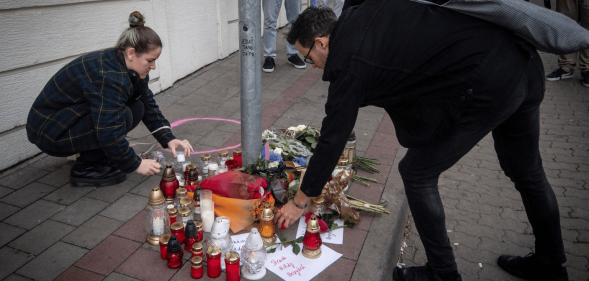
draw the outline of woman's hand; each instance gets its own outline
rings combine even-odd
[[[297,208],[290,200],[276,215],[274,220],[278,222],[278,226],[281,227],[284,225],[284,228],[287,228],[298,219],[303,215],[304,209]],[[298,206],[305,206],[308,200],[308,198],[303,192],[299,190],[296,194],[294,200]]]
[[[175,139],[167,143],[168,147],[172,150],[172,152],[175,159],[177,157],[176,148],[180,146],[184,149],[185,158],[186,157],[190,157],[191,153],[194,152],[193,148],[187,140],[181,140]]]
[[[143,175],[148,176],[150,176],[159,173],[161,165],[159,163],[152,159],[142,159],[140,166],[136,169],[136,172]]]

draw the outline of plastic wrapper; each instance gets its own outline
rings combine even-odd
[[[356,224],[360,222],[360,217],[358,212],[353,209],[345,194],[344,194],[342,186],[346,186],[351,178],[351,174],[348,180],[343,180],[347,177],[342,177],[341,172],[336,176],[336,180],[332,180],[328,182],[325,186],[323,190],[323,195],[325,199],[325,204],[327,208],[332,209],[336,211],[342,216],[344,221],[347,221],[353,224]],[[344,185],[340,185],[340,181]]]
[[[282,204],[286,204],[288,200],[285,201],[281,200],[287,192],[288,190],[288,181],[285,179],[281,179],[275,178],[274,180],[270,182],[270,190],[275,199]]]
[[[237,199],[250,199],[261,198],[262,194],[259,189],[259,187],[266,188],[267,184],[266,180],[257,176],[247,174],[237,171],[229,171],[204,180],[201,184],[201,189],[210,189],[214,194]]]

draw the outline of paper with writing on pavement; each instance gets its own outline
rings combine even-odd
[[[303,244],[299,243],[302,252],[297,255],[294,254],[292,246],[285,248],[278,247],[275,253],[268,254],[265,264],[266,268],[285,280],[305,281],[310,280],[323,271],[343,255],[336,252],[324,245],[321,246],[322,254],[318,259],[307,259],[302,254]]]
[[[320,234],[323,243],[338,244],[343,244],[343,240],[344,228],[338,228],[338,229],[324,233]],[[305,217],[301,217],[298,227],[296,237],[304,236],[306,229]],[[343,226],[344,224],[343,220],[338,219],[334,221],[338,226]]]

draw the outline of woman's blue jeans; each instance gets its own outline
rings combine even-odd
[[[528,65],[523,73],[523,77],[515,89],[501,89],[502,85],[489,85],[487,90],[475,95],[467,110],[455,126],[454,130],[446,137],[432,144],[410,148],[399,164],[399,168],[412,216],[424,246],[429,265],[437,272],[442,273],[456,270],[456,264],[447,233],[444,210],[438,189],[438,179],[441,173],[452,166],[491,131],[493,137],[495,149],[501,167],[520,193],[524,207],[535,236],[535,253],[546,262],[562,263],[566,261],[561,234],[558,204],[554,193],[545,176],[539,151],[539,107],[544,95],[544,68],[537,52],[533,51]],[[489,101],[495,104],[489,109]]]

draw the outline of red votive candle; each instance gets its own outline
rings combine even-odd
[[[197,229],[193,221],[194,220],[189,220],[186,225],[185,228],[185,234],[184,232],[185,237],[184,242],[185,246],[185,250],[190,252],[194,243],[198,242],[199,240]]]
[[[212,278],[216,278],[220,276],[221,274],[221,249],[217,246],[213,246],[208,248],[207,253],[207,273],[208,277]]]
[[[161,236],[159,241],[161,258],[165,260],[167,259],[166,255],[167,251],[168,243],[171,237],[171,234],[165,234]]]
[[[177,222],[177,218],[178,212],[176,208],[170,208],[172,209],[168,209],[168,211],[170,219],[170,225],[171,225],[176,222]]]
[[[234,149],[233,152],[233,159],[237,161],[240,169],[241,167],[242,169],[242,150],[240,149]]]
[[[176,236],[175,235],[171,235],[171,237],[168,243],[167,254],[166,256],[168,261],[168,267],[174,269],[181,267],[182,263],[182,258],[184,253]]]
[[[228,251],[225,256],[226,274],[226,280],[229,281],[239,281],[240,279],[240,261],[239,254],[233,251]]]
[[[192,245],[191,252],[191,258],[198,256],[202,258],[204,258],[203,253],[203,244],[198,242]]]
[[[204,235],[203,229],[202,222],[198,221],[194,221],[194,223],[197,229],[198,239],[197,243],[198,242],[203,241]]]
[[[175,223],[171,225],[171,234],[176,236],[179,243],[182,244],[184,243],[184,224],[181,222],[175,222]]]
[[[203,261],[202,257],[198,256],[196,257],[191,258],[191,274],[192,278],[197,279],[199,279],[203,277]]]

